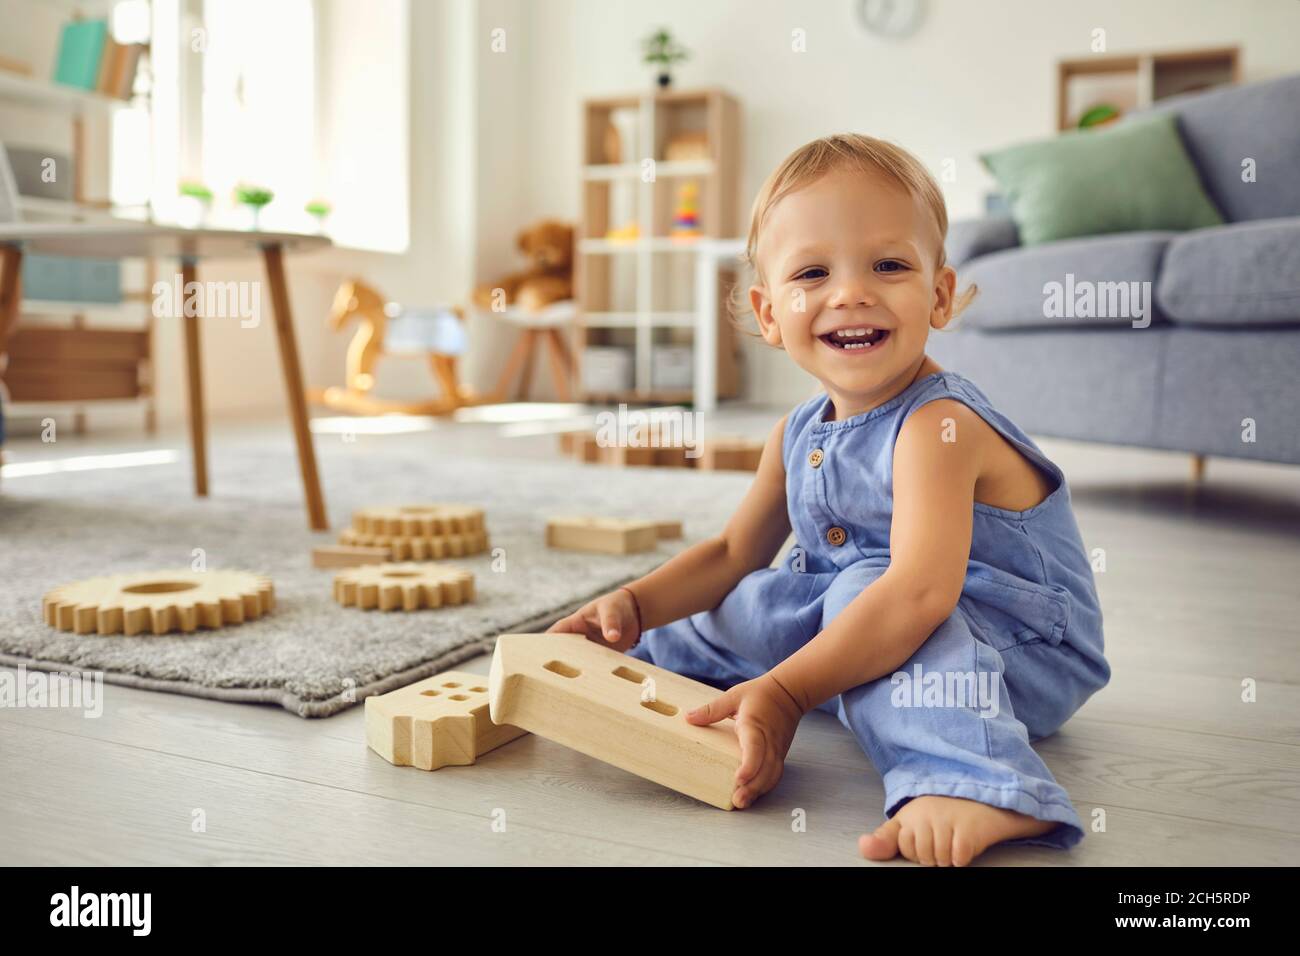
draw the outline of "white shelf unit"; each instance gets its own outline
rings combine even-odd
[[[87,158],[85,123],[92,122],[111,123],[114,111],[142,104],[152,109],[152,82],[149,92],[124,99],[60,84],[42,77],[0,70],[0,100],[44,114],[64,116],[69,123],[73,173],[72,200],[27,196],[17,197],[17,210],[23,221],[95,223],[151,220],[149,207],[113,207],[105,201],[87,201],[84,187]],[[74,408],[74,431],[81,433],[85,427],[84,402],[109,405],[144,401],[146,431],[151,434],[156,430],[156,404],[153,363],[153,315],[148,305],[156,268],[153,259],[145,260],[145,291],[124,294],[122,303],[111,304],[26,298],[20,305],[19,330],[24,316],[39,320],[70,320],[71,326],[51,326],[48,321],[37,322],[41,329],[59,328],[65,331],[72,348],[76,347],[80,332],[88,328],[88,317],[126,323],[144,313],[142,326],[118,328],[125,336],[144,330],[147,343],[145,356],[139,363],[139,388],[134,398],[39,399],[11,404]],[[64,21],[92,18],[111,19],[116,0],[25,0],[60,16]],[[7,130],[0,129],[0,141],[22,142],[24,137],[10,137]],[[154,21],[151,8],[147,19]]]
[[[653,387],[654,351],[665,344],[692,344],[699,324],[693,292],[694,258],[700,239],[735,236],[739,229],[739,104],[718,88],[686,91],[667,90],[589,100],[585,102],[582,181],[583,207],[578,233],[576,283],[582,333],[579,363],[586,348],[607,344],[632,348],[633,384],[629,390],[586,392],[587,399],[657,403],[690,400],[690,389]],[[681,185],[693,181],[698,187],[699,239],[672,236],[671,227]],[[719,330],[717,382],[721,396],[735,395],[739,388],[738,356],[729,325]],[[667,159],[668,145],[680,134],[696,137],[701,156]],[[632,197],[633,219],[619,216],[616,199]],[[611,238],[610,233],[625,229],[635,221],[635,237]],[[621,155],[609,156],[613,137]],[[624,120],[623,129],[615,136],[616,118]]]

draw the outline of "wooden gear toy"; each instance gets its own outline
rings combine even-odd
[[[192,632],[199,628],[216,628],[251,621],[271,612],[274,603],[272,581],[264,576],[237,570],[164,570],[113,575],[85,580],[53,589],[43,597],[43,614],[48,625],[79,634],[123,634],[129,636],[145,632],[160,634],[173,631]]]
[[[354,606],[366,610],[393,610],[412,611],[464,604],[474,600],[474,577],[470,572],[452,566],[412,563],[387,563],[376,565],[364,565],[339,572],[334,578],[334,597],[342,606]]]

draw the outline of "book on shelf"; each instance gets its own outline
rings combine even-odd
[[[70,21],[63,26],[56,63],[55,82],[118,99],[130,99],[137,69],[145,44],[120,44],[109,34],[107,20]]]
[[[108,23],[106,18],[66,22],[62,28],[54,78],[56,83],[90,91],[96,90],[99,80],[101,66],[108,36]]]

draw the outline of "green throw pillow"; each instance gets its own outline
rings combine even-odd
[[[1124,122],[1102,128],[1066,131],[1052,139],[1009,147],[980,157],[1005,193],[1024,246],[1073,237],[1139,230],[1185,230],[1222,224],[1223,217],[1207,195],[1178,133],[1176,114],[1168,113]]]

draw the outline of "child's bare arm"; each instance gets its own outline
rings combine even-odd
[[[754,571],[768,566],[791,531],[787,506],[782,451],[785,416],[775,426],[765,444],[755,478],[734,514],[718,536],[699,542],[628,586],[637,597],[645,630],[716,607],[743,577]]]
[[[604,639],[622,651],[639,639],[640,632],[715,606],[747,573],[768,566],[790,531],[785,492],[785,474],[782,451],[785,417],[776,425],[764,446],[756,476],[740,505],[719,535],[699,542],[626,587],[596,599],[552,626],[551,630],[581,633],[594,640]],[[637,629],[637,608],[641,625]],[[628,592],[635,596],[634,606]]]
[[[972,536],[974,490],[985,456],[987,428],[975,413],[957,401],[941,400],[925,405],[908,419],[896,442],[893,465],[894,504],[888,569],[851,602],[820,634],[770,672],[805,712],[848,689],[892,673],[905,663],[955,608],[964,583]],[[945,441],[945,419],[953,419],[957,441]]]

